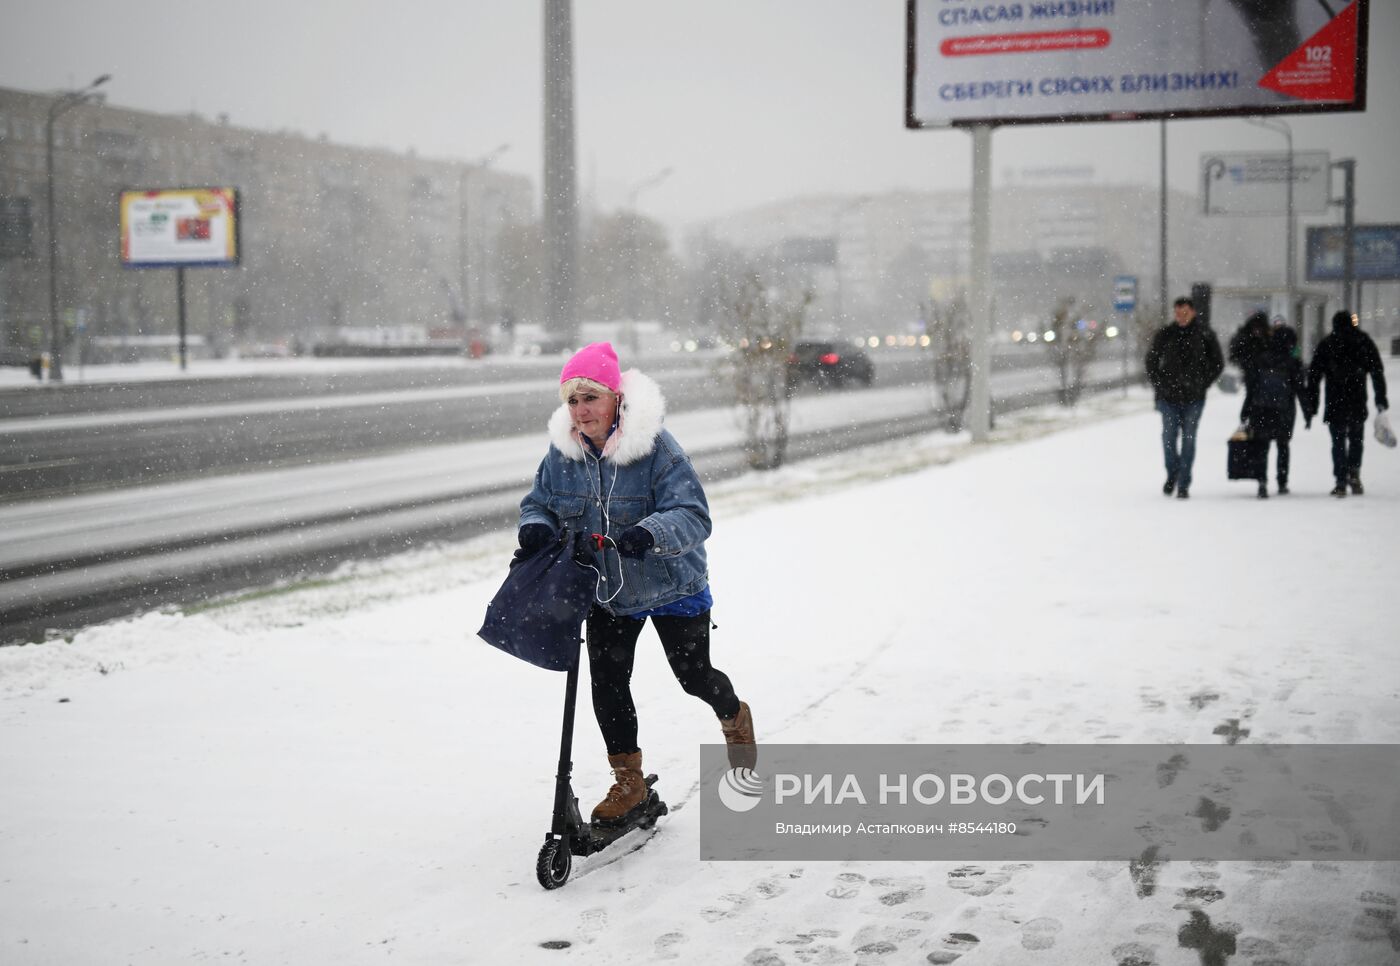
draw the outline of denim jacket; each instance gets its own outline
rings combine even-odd
[[[644,527],[654,537],[655,545],[642,559],[622,557],[610,546],[603,554],[603,571],[595,587],[597,601],[618,616],[641,612],[696,594],[709,584],[704,543],[712,528],[704,489],[686,453],[663,426],[664,400],[657,383],[634,369],[622,374],[618,426],[598,457],[579,439],[565,404],[555,411],[549,422],[550,448],[538,468],[531,492],[522,500],[519,524],[542,523],[558,531],[561,527],[617,537],[634,524]]]

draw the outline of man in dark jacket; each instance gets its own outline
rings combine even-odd
[[[1331,433],[1333,470],[1336,484],[1330,494],[1336,497],[1346,497],[1348,484],[1353,494],[1360,495],[1365,492],[1360,479],[1365,422],[1368,417],[1366,377],[1369,372],[1374,384],[1377,410],[1383,411],[1388,408],[1386,385],[1381,357],[1373,340],[1358,327],[1357,321],[1349,312],[1341,311],[1332,316],[1332,332],[1318,346],[1308,371],[1308,390],[1313,409],[1316,409],[1321,382],[1326,381],[1326,399],[1323,417]]]
[[[1195,452],[1195,438],[1207,390],[1223,371],[1224,362],[1219,341],[1212,329],[1198,321],[1194,303],[1183,296],[1174,302],[1174,324],[1166,326],[1155,335],[1146,357],[1146,372],[1155,394],[1156,406],[1162,417],[1164,456],[1167,474],[1162,493],[1170,496],[1174,491],[1180,499],[1188,498]]]

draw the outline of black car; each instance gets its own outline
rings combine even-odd
[[[788,360],[788,381],[793,386],[804,381],[841,387],[854,382],[869,387],[873,382],[874,368],[869,356],[860,348],[848,342],[818,341],[801,341],[796,344]]]

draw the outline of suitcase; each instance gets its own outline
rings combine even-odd
[[[1239,439],[1231,438],[1228,442],[1227,475],[1230,480],[1243,479],[1257,481],[1267,479],[1267,469],[1268,439]]]

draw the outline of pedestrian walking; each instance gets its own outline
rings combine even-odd
[[[638,741],[638,720],[630,684],[636,645],[646,620],[650,618],[675,677],[686,692],[706,702],[718,718],[732,767],[754,767],[757,751],[750,705],[738,699],[729,678],[710,663],[711,595],[705,546],[712,525],[703,486],[683,448],[663,426],[664,398],[656,382],[635,369],[622,373],[612,345],[598,342],[578,351],[562,368],[559,391],[562,402],[548,422],[549,450],[539,466],[532,489],[521,502],[518,539],[525,550],[549,545],[561,529],[592,534],[600,555],[594,599],[585,623],[593,706],[616,782],[590,816],[598,825],[622,825],[647,796]]]
[[[1192,481],[1197,429],[1204,406],[1207,390],[1223,371],[1224,363],[1218,338],[1210,327],[1199,321],[1191,298],[1181,297],[1174,302],[1174,322],[1161,329],[1154,337],[1146,357],[1146,372],[1154,391],[1156,406],[1162,418],[1162,439],[1167,477],[1162,489],[1165,495],[1187,500]]]
[[[1326,398],[1323,416],[1332,438],[1332,459],[1335,484],[1330,495],[1340,498],[1347,496],[1348,486],[1353,495],[1363,495],[1364,489],[1360,475],[1362,461],[1365,423],[1368,417],[1366,379],[1369,373],[1374,384],[1376,408],[1383,413],[1388,407],[1385,376],[1379,351],[1370,336],[1360,329],[1358,321],[1350,312],[1339,311],[1332,317],[1332,332],[1319,343],[1308,370],[1308,394],[1315,413],[1321,385],[1326,383]]]
[[[1228,361],[1237,366],[1243,371],[1247,365],[1256,355],[1269,347],[1270,339],[1270,327],[1267,315],[1259,310],[1250,315],[1231,337],[1228,348],[1227,357]]]
[[[1290,442],[1296,422],[1297,407],[1300,402],[1309,423],[1312,417],[1305,373],[1296,353],[1297,332],[1287,325],[1279,325],[1270,333],[1262,347],[1254,347],[1252,353],[1243,357],[1242,367],[1245,378],[1245,398],[1241,411],[1241,421],[1248,424],[1251,441],[1262,448],[1262,471],[1259,481],[1258,497],[1268,498],[1267,476],[1268,452],[1271,440],[1277,448],[1276,478],[1279,495],[1289,494]]]

